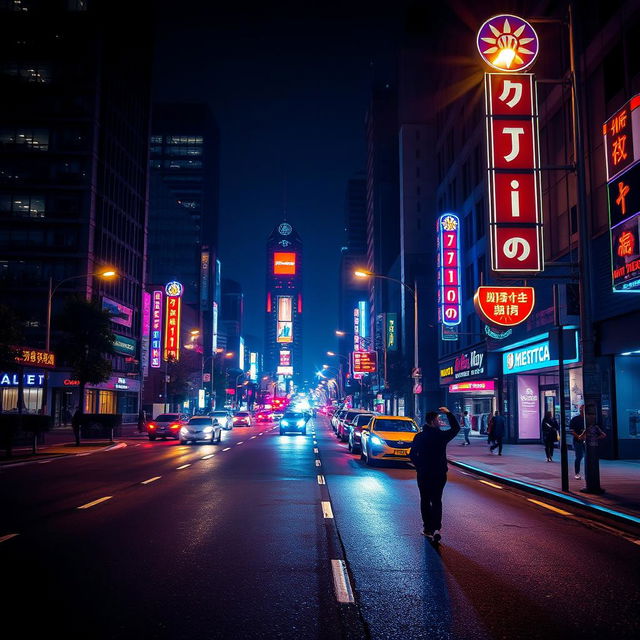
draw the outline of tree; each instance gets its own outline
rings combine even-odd
[[[0,370],[11,373],[18,373],[20,382],[18,388],[18,406],[20,414],[24,403],[22,393],[23,389],[22,378],[22,367],[16,363],[16,357],[20,355],[20,350],[15,347],[22,345],[23,339],[22,323],[13,309],[5,305],[0,305]],[[0,430],[0,438],[7,452],[7,456],[10,456],[13,442],[14,429],[18,425],[13,423],[4,425]],[[3,409],[0,396],[0,411]]]
[[[58,320],[58,326],[64,334],[58,348],[59,357],[72,369],[72,374],[79,382],[80,394],[79,415],[74,416],[73,425],[76,444],[80,445],[80,423],[84,408],[85,389],[87,384],[99,384],[108,380],[112,370],[111,362],[104,356],[114,354],[113,345],[115,337],[111,329],[111,314],[101,308],[98,303],[79,296],[68,300]]]

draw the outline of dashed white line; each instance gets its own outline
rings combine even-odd
[[[141,484],[146,485],[156,481],[160,479],[162,477],[160,476],[156,476],[142,482]]]
[[[331,561],[334,585],[337,601],[343,603],[354,603],[354,597],[347,571],[345,562],[342,560],[332,559]]]
[[[323,475],[317,475],[317,481],[319,485],[324,485],[326,484],[325,479]]]
[[[328,519],[332,519],[334,517],[333,514],[331,504],[329,501],[321,501],[321,504],[324,518]]]
[[[315,460],[315,464],[317,467],[321,466],[321,461],[317,459]]]
[[[255,434],[253,437],[252,435],[250,439],[255,439],[256,438]]]
[[[77,509],[87,509],[103,502],[107,501],[113,497],[114,496],[106,496],[104,497],[96,500],[81,506],[77,507]]]
[[[53,461],[54,460],[51,459],[47,460],[39,461],[38,464],[44,464],[49,463]]]
[[[313,451],[316,455],[319,451],[317,447],[314,447]]]
[[[244,441],[240,441],[236,443],[236,446],[238,446],[242,444],[243,444]]]
[[[10,534],[8,534],[1,537],[0,538],[0,543],[4,542],[18,536],[20,534],[14,533]]]
[[[568,516],[572,515],[570,512],[563,510],[543,502],[533,499],[527,498],[528,501],[547,509],[557,513],[561,515]]]
[[[192,465],[190,464],[192,463],[188,463],[186,464],[185,464],[176,468],[176,470],[181,470],[186,468]]]
[[[206,460],[211,458],[214,457],[215,454],[211,453],[213,454],[210,454],[206,455],[201,458],[202,460]]]
[[[221,451],[225,452],[231,449],[229,448],[231,447],[227,447],[225,448]]]

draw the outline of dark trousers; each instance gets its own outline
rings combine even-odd
[[[548,441],[550,442],[545,442],[545,450],[546,456],[549,460],[553,458],[554,448],[554,441]]]
[[[418,475],[417,480],[420,496],[420,507],[425,531],[429,532],[433,532],[440,529],[442,525],[442,494],[447,480],[446,473],[439,475]]]
[[[502,453],[503,441],[503,437],[494,437],[493,439],[493,443],[489,450],[493,451],[496,447],[497,448],[500,455]]]
[[[580,474],[580,470],[581,462],[584,456],[585,450],[585,446],[583,442],[574,442],[575,460],[574,467],[576,476]]]

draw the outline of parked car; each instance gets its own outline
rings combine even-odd
[[[153,441],[157,438],[165,439],[168,437],[179,439],[179,430],[190,419],[186,414],[174,413],[165,413],[159,415],[153,420],[147,422],[146,427],[149,439]]]
[[[283,435],[287,432],[294,431],[306,436],[306,424],[308,420],[308,417],[304,412],[287,410],[283,415],[279,422],[280,431],[280,435]]]
[[[274,419],[274,414],[272,410],[268,409],[261,409],[256,412],[254,417],[255,417],[256,422],[272,422]]]
[[[361,450],[361,439],[362,429],[368,426],[375,414],[369,413],[360,413],[352,420],[349,431],[348,438],[348,450],[352,453],[359,453]]]
[[[335,412],[331,419],[331,423],[334,430],[335,432],[337,429],[338,423],[341,418],[346,414],[348,410],[346,409],[342,409],[340,410]]]
[[[337,422],[336,433],[337,438],[341,441],[347,441],[349,434],[349,426],[354,418],[362,412],[359,410],[350,410],[345,413]]]
[[[223,429],[228,430],[232,429],[233,423],[233,417],[232,413],[227,410],[215,410],[210,412],[208,416],[215,418]]]
[[[247,411],[237,411],[233,417],[233,427],[247,426],[245,427],[251,426],[252,420],[251,413]]]
[[[374,466],[378,461],[389,460],[408,462],[411,444],[419,430],[413,419],[401,416],[374,416],[366,427],[361,430],[361,459],[365,460],[367,465]]]
[[[190,419],[187,424],[182,426],[179,431],[179,440],[182,445],[188,442],[196,443],[201,442],[220,443],[222,428],[215,417],[207,416],[197,416]]]

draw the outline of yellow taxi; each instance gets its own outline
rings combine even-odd
[[[362,429],[361,440],[361,457],[368,465],[373,466],[379,461],[383,460],[408,462],[411,443],[420,429],[411,417],[383,415],[381,416],[374,416],[367,426]]]

